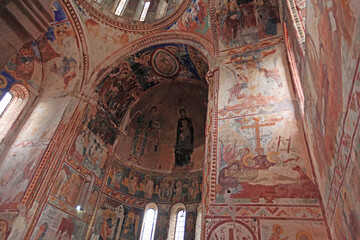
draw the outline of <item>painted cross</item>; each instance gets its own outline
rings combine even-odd
[[[256,134],[256,147],[255,151],[259,154],[258,155],[264,154],[264,148],[261,147],[260,131],[260,127],[272,126],[276,124],[274,122],[270,123],[260,124],[259,121],[261,119],[257,118],[253,118],[253,119],[255,122],[255,124],[253,125],[246,126],[242,126],[241,129],[255,128]]]

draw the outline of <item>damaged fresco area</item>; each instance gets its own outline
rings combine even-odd
[[[206,84],[199,85],[198,80],[192,80],[190,81],[176,81],[160,84],[152,88],[129,110],[124,118],[118,139],[119,143],[116,147],[115,154],[119,159],[126,159],[128,163],[146,170],[151,170],[156,169],[163,173],[175,170],[197,171],[202,168],[205,145],[204,144],[205,140],[204,135],[206,118],[207,96],[207,88]]]
[[[105,166],[109,156],[109,149],[116,139],[116,131],[109,120],[107,119],[105,114],[99,109],[91,105],[88,105],[85,111],[81,122],[74,137],[68,154],[84,166],[86,168],[94,173],[99,178],[103,178]]]
[[[95,236],[99,236],[103,239],[113,239],[134,240],[139,239],[140,235],[143,217],[144,209],[135,208],[108,197],[104,195],[102,198],[99,209],[95,218],[95,223],[93,228],[93,232]]]
[[[77,218],[66,213],[61,211],[49,204],[46,204],[41,215],[33,233],[31,237],[32,240],[41,239],[46,239],[49,237],[54,237],[57,239],[85,239],[86,231],[88,227],[88,223],[82,221]]]
[[[221,66],[221,72],[222,78],[220,88],[221,93],[227,93],[219,95],[219,107],[220,111],[227,111],[264,105],[273,104],[291,99],[294,97],[291,90],[292,86],[290,80],[291,78],[288,71],[284,48],[276,46],[260,50],[251,51],[241,54],[232,55],[225,60],[225,64]]]
[[[252,117],[244,116],[235,117],[230,119],[219,120],[219,129],[220,133],[219,140],[218,158],[220,159],[219,171],[217,184],[217,202],[224,202],[226,194],[230,193],[230,198],[233,198],[235,202],[298,203],[317,203],[320,196],[316,185],[312,176],[312,172],[303,137],[300,133],[301,125],[295,119],[291,109],[280,111],[273,109],[269,109],[269,114],[254,114]]]
[[[220,51],[230,48],[235,48],[244,45],[256,42],[261,40],[279,35],[282,33],[278,11],[277,0],[265,0],[261,1],[251,0],[230,0],[228,1],[215,1],[217,23],[217,27],[219,35],[219,45]]]
[[[138,171],[126,166],[114,158],[111,168],[109,176],[107,180],[107,185],[125,194],[139,198],[143,198],[149,201],[159,202],[163,203],[170,202],[175,203],[180,202],[184,203],[191,202],[199,202],[201,199],[202,174],[198,172],[195,172],[191,174],[187,174],[187,177],[183,177],[182,174],[174,175],[162,175],[158,173],[156,175],[154,172],[150,173]]]
[[[115,124],[119,124],[125,114],[127,109],[146,91],[159,83],[171,81],[178,78],[196,79],[200,81],[206,81],[205,76],[208,70],[207,61],[205,57],[192,47],[181,44],[169,44],[165,45],[158,45],[143,50],[129,57],[123,61],[103,79],[96,89],[96,91],[99,95],[98,103],[104,110],[108,112],[110,117]],[[162,55],[160,60],[162,64],[160,64],[160,69],[156,72],[153,68],[152,61],[154,51],[159,48],[162,48],[171,55]],[[171,68],[178,68],[178,73],[170,77],[164,77],[164,75],[159,75],[157,72],[164,72],[170,71],[164,67],[168,67],[167,62],[172,62]],[[200,60],[196,58],[200,56]]]

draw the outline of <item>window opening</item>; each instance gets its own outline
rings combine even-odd
[[[153,234],[152,234],[154,230],[156,217],[155,212],[155,210],[151,208],[152,209],[148,209],[145,214],[143,228],[142,240],[152,240],[153,238]]]
[[[185,225],[186,215],[186,211],[184,210],[179,210],[177,214],[176,224],[175,231],[175,240],[182,240],[184,239]]]
[[[155,231],[156,223],[158,208],[156,204],[154,203],[150,203],[146,205],[145,211],[140,238],[140,240],[153,240]]]
[[[118,16],[122,15],[123,10],[125,5],[127,1],[128,0],[121,0],[117,7],[115,11],[115,15]]]
[[[146,2],[144,5],[144,7],[140,17],[140,20],[138,21],[144,21],[146,17],[148,9],[149,9],[150,3],[151,2]]]
[[[10,89],[4,96],[0,101],[0,143],[10,130],[22,111],[29,100],[29,92],[25,87],[20,84],[14,84]]]
[[[1,100],[0,103],[0,117],[1,117],[6,108],[7,108],[13,97],[11,93],[9,92],[7,92]]]

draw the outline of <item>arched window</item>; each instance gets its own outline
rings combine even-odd
[[[170,211],[169,227],[168,236],[168,240],[183,240],[184,238],[185,229],[186,217],[186,210],[185,205],[181,203],[176,203],[178,204],[173,205]]]
[[[11,101],[13,97],[11,93],[9,92],[8,91],[0,101],[0,117],[2,114],[8,106]]]
[[[158,210],[158,209],[157,205],[153,203],[150,203],[146,205],[145,211],[142,227],[140,239],[143,240],[153,240],[154,238],[155,229]]]
[[[175,240],[183,240],[184,238],[185,230],[186,212],[184,209],[179,211],[178,211],[176,220],[175,233]]]
[[[14,123],[17,119],[27,103],[29,99],[29,93],[28,91],[23,85],[19,84],[14,84],[9,91],[3,98],[0,102],[7,101],[8,101],[3,110],[0,114],[0,141],[3,140],[3,139],[11,128]]]

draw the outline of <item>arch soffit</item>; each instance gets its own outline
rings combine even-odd
[[[79,14],[76,7],[70,0],[59,0],[59,2],[64,11],[73,30],[75,34],[75,39],[77,43],[78,51],[80,58],[82,61],[80,65],[81,69],[79,69],[79,72],[82,72],[82,76],[80,84],[80,88],[79,89],[82,93],[89,79],[89,55],[85,32],[83,23],[80,19]]]
[[[178,31],[169,31],[167,32],[156,33],[146,37],[135,40],[132,44],[125,48],[117,51],[111,56],[103,63],[96,68],[92,73],[90,77],[90,82],[94,82],[88,90],[90,97],[94,97],[96,87],[120,62],[133,54],[149,47],[161,44],[176,43],[188,45],[194,48],[202,53],[208,60],[209,68],[211,69],[215,62],[214,53],[214,47],[212,43],[207,39],[201,35],[197,34],[191,34],[186,32]]]

